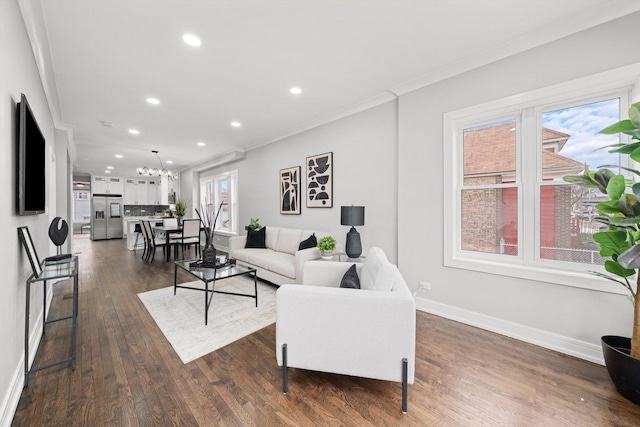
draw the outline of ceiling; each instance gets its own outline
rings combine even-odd
[[[134,176],[137,166],[159,167],[159,162],[151,150],[157,150],[166,167],[180,170],[235,150],[248,150],[389,100],[424,85],[593,26],[640,9],[636,0],[591,0],[301,1],[255,1],[41,0],[41,11],[49,51],[39,69],[50,70],[49,102],[62,123],[73,128],[72,147],[76,171],[102,176],[109,165],[114,176]],[[181,40],[184,33],[196,34],[202,41],[201,47],[190,47]],[[144,101],[151,96],[162,102],[154,106]],[[288,91],[296,85],[303,93],[295,96]],[[139,129],[139,135],[129,134],[128,129]],[[242,123],[240,127],[231,127],[232,120]]]

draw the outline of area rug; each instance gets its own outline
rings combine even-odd
[[[208,326],[204,324],[204,292],[195,290],[178,288],[175,297],[173,287],[159,289],[138,294],[140,299],[178,355],[185,364],[216,350],[275,322],[275,287],[258,282],[258,307],[255,307],[255,299],[246,297],[214,293],[209,310]],[[254,290],[253,278],[239,276],[216,282],[215,289],[220,291],[253,294]],[[186,286],[204,288],[204,284],[200,281],[182,284]]]

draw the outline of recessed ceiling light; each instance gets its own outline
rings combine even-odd
[[[112,166],[106,166],[108,167],[106,168],[111,170],[115,168]]]
[[[99,122],[104,126],[107,127],[114,127],[114,124],[110,122],[104,121]]]
[[[145,99],[150,104],[155,105],[159,105],[160,103],[160,101],[159,100],[155,98],[150,97]]]
[[[206,145],[204,142],[197,142],[197,145],[203,147]]]
[[[135,129],[130,129],[127,131],[131,134],[136,135],[140,134],[140,131]]]
[[[201,41],[197,36],[190,34],[184,34],[182,38],[185,43],[191,46],[196,47],[200,46],[201,45]]]
[[[120,154],[116,154],[115,157],[118,158],[123,158],[124,156]]]
[[[241,123],[237,121],[233,121],[230,123],[232,127],[241,127]]]
[[[166,163],[171,164],[174,162],[171,160],[167,160]]]
[[[302,90],[301,88],[297,87],[292,87],[290,90],[291,93],[296,95],[301,94]]]
[[[111,173],[111,171],[110,170],[106,170],[103,172],[107,173]]]

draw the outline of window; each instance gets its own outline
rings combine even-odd
[[[602,225],[593,219],[598,215],[595,206],[605,195],[566,183],[563,176],[580,174],[587,165],[591,170],[605,165],[617,172],[621,166],[619,157],[599,148],[620,142],[620,135],[599,135],[598,131],[619,120],[621,111],[627,111],[631,86],[619,87],[620,83],[613,81],[609,84],[578,84],[562,90],[556,87],[451,113],[445,114],[445,265],[506,275],[592,288],[584,284],[587,270],[598,270],[604,261],[591,237]]]
[[[200,179],[201,206],[206,213],[210,217],[212,221],[217,217],[215,228],[217,232],[221,232],[231,234],[237,234],[238,230],[237,223],[238,222],[237,215],[238,210],[237,199],[237,170],[210,177]]]

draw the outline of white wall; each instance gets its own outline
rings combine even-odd
[[[16,215],[15,203],[16,191],[16,106],[22,92],[26,94],[33,112],[46,140],[49,154],[53,153],[53,146],[55,138],[52,118],[46,101],[21,13],[16,1],[2,0],[0,4],[0,78],[0,142],[4,155],[0,156],[0,182],[5,182],[5,189],[0,207],[0,234],[4,239],[4,244],[0,245],[0,255],[2,270],[2,297],[0,301],[0,342],[2,346],[0,357],[0,425],[10,425],[23,385],[23,361],[25,313],[25,281],[31,273],[31,268],[17,235],[17,226],[29,226],[39,256],[43,258],[49,255],[50,243],[48,232],[49,223],[56,213],[56,198],[51,193],[52,185],[55,193],[55,182],[51,183],[51,165],[48,161],[45,175],[48,179],[47,214],[20,217]],[[35,340],[39,339],[37,332],[42,313],[42,287],[35,285],[31,297],[31,327],[30,336]]]
[[[633,40],[640,38],[640,13],[629,16],[480,68],[401,96],[399,103],[399,266],[408,284],[415,289],[420,279],[432,283],[432,291],[419,291],[418,305],[430,311],[593,360],[600,361],[600,336],[607,334],[630,335],[632,308],[628,300],[622,296],[534,281],[443,267],[443,216],[452,214],[443,210],[443,151],[443,114],[452,111],[634,63],[640,62],[640,50],[633,47]]]
[[[357,228],[360,233],[364,252],[371,246],[382,247],[391,261],[396,263],[397,257],[396,225],[397,221],[397,103],[393,101],[248,152],[245,159],[201,172],[199,176],[204,177],[238,169],[240,234],[245,234],[244,225],[248,224],[251,217],[260,219],[261,225],[313,229],[330,232],[344,246],[349,227],[340,225],[340,205],[365,205],[365,225]],[[281,215],[279,208],[279,169],[301,166],[304,175],[305,157],[333,151],[334,197],[333,208],[309,208],[303,203],[300,215]],[[191,191],[181,182],[181,193]],[[197,177],[192,184],[198,185]],[[301,197],[305,195],[303,187]]]

